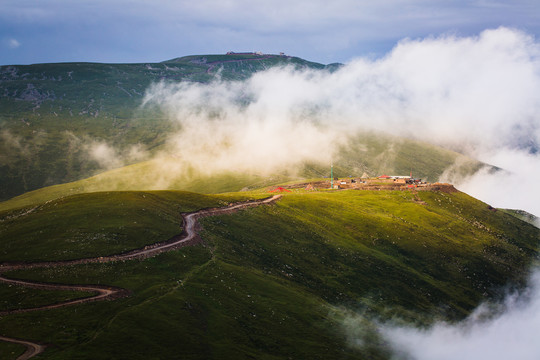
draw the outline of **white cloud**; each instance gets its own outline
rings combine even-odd
[[[7,40],[7,44],[9,48],[14,49],[15,49],[21,46],[21,43],[17,40],[13,38],[11,38]]]
[[[337,139],[337,134],[323,124],[318,124],[302,114],[303,105],[298,103],[297,93],[305,91],[303,75],[294,73],[292,69],[268,71],[260,76],[256,76],[246,82],[217,82],[211,85],[195,84],[157,84],[149,89],[144,103],[154,103],[167,109],[173,119],[181,124],[182,130],[169,138],[170,150],[177,158],[181,158],[200,171],[210,173],[216,171],[232,170],[267,174],[277,170],[284,170],[308,160],[330,162],[332,151],[332,141]],[[249,105],[245,102],[249,98]]]
[[[94,141],[89,144],[85,145],[88,147],[87,150],[90,158],[98,163],[101,168],[110,169],[122,166],[122,161],[120,160],[116,150],[105,142],[101,141]]]
[[[482,159],[505,170],[503,171],[493,172],[486,168],[471,176],[464,179],[456,179],[455,181],[461,190],[489,203],[494,207],[526,210],[536,215],[540,215],[540,208],[538,202],[540,198],[540,191],[537,185],[537,180],[540,175],[540,156],[523,151],[512,149],[502,149],[491,154],[484,155]]]
[[[177,152],[188,153],[192,161],[210,168],[215,166],[242,168],[265,164],[270,168],[315,159],[328,161],[333,149],[329,144],[336,144],[342,135],[359,129],[378,130],[444,145],[507,169],[518,177],[507,179],[500,175],[466,183],[461,179],[454,179],[460,186],[496,206],[502,204],[540,214],[540,205],[526,199],[540,198],[539,189],[525,179],[526,186],[512,186],[521,178],[534,179],[540,176],[537,155],[530,154],[540,145],[540,84],[540,47],[533,37],[516,30],[500,28],[486,31],[474,37],[445,36],[400,42],[388,55],[379,60],[357,59],[333,73],[310,70],[296,71],[290,67],[258,73],[245,82],[231,82],[217,81],[210,84],[183,83],[179,84],[158,84],[148,89],[145,101],[165,108],[174,120],[183,125],[183,131],[173,137]],[[513,203],[502,202],[504,198],[513,199]]]
[[[136,144],[123,148],[119,148],[103,140],[93,138],[89,136],[78,136],[67,130],[64,134],[69,143],[70,155],[80,153],[81,158],[78,160],[85,162],[90,161],[96,163],[101,170],[109,170],[129,164],[147,159],[149,155],[141,144]]]
[[[538,343],[538,335],[540,331],[540,273],[536,270],[531,279],[531,286],[524,297],[509,296],[504,305],[505,312],[488,320],[482,319],[487,307],[480,306],[477,311],[466,320],[458,324],[438,323],[425,330],[407,327],[395,327],[387,324],[381,327],[381,332],[388,341],[395,352],[395,359],[424,360],[475,360],[479,359],[502,360],[510,359],[531,360],[540,359],[540,347]]]
[[[85,139],[81,147],[88,159],[96,162],[101,169],[108,170],[120,167],[130,163],[136,162],[144,160],[148,157],[148,153],[144,149],[142,145],[138,144],[130,146],[124,149],[119,149],[108,143],[107,142],[93,139]]]

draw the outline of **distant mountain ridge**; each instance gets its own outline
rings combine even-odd
[[[162,81],[207,83],[215,79],[218,73],[221,81],[244,80],[256,73],[273,67],[290,66],[296,69],[311,69],[321,71],[336,71],[342,64],[325,65],[286,55],[246,53],[217,55],[189,55],[157,63],[119,64],[85,63],[61,63],[0,66],[0,201],[43,187],[83,179],[101,172],[138,162],[140,158],[125,156],[126,161],[101,164],[88,157],[88,145],[113,144],[117,152],[128,155],[138,144],[151,153],[163,148],[169,133],[178,129],[159,108],[140,108],[146,90],[151,84]],[[411,171],[410,161],[415,161],[420,165],[414,168],[417,175],[435,180],[451,165],[460,154],[405,140],[406,146],[399,145],[400,153],[396,153],[387,138],[361,136],[357,139],[371,144],[366,151],[362,150],[363,158],[356,156],[359,144],[353,141],[342,153],[342,161],[336,164],[343,176],[370,169],[375,172]],[[308,164],[301,174],[310,177],[319,177],[328,170],[316,164]],[[471,168],[474,172],[481,165],[477,162]],[[410,154],[407,158],[400,154]]]
[[[86,161],[84,153],[78,144],[88,137],[113,143],[121,149],[139,142],[151,150],[163,144],[167,132],[171,130],[171,125],[160,112],[140,110],[140,105],[146,89],[153,83],[161,81],[185,81],[206,83],[214,79],[218,63],[220,77],[224,80],[242,80],[257,72],[276,66],[292,65],[298,68],[325,69],[324,65],[294,57],[270,55],[259,57],[240,55],[196,55],[173,59],[158,63],[118,64],[88,63],[59,63],[0,66],[0,200],[45,186],[76,180],[95,174],[100,168],[97,164]]]

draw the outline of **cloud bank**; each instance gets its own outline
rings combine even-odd
[[[69,156],[78,156],[83,163],[89,162],[95,164],[103,171],[121,167],[131,163],[145,160],[150,156],[141,144],[132,145],[121,149],[105,141],[93,138],[86,135],[80,137],[69,131],[65,131],[63,134],[67,139],[69,143]]]
[[[394,350],[394,359],[425,360],[475,360],[479,359],[502,360],[510,359],[531,360],[540,359],[540,347],[538,343],[538,335],[540,331],[540,271],[538,270],[532,275],[528,292],[519,296],[509,296],[503,305],[504,313],[486,320],[482,320],[486,307],[482,306],[465,321],[456,325],[451,325],[444,323],[438,323],[426,330],[422,330],[406,327],[396,327],[385,325],[381,327],[381,332]]]
[[[305,161],[319,161],[330,163],[333,149],[333,142],[339,140],[339,134],[329,127],[330,123],[322,123],[318,121],[319,116],[312,107],[313,103],[305,97],[313,84],[306,77],[322,75],[315,73],[297,73],[291,68],[270,70],[254,76],[245,82],[231,82],[217,81],[209,85],[188,83],[172,84],[159,83],[150,88],[144,100],[145,104],[155,104],[162,107],[170,114],[172,119],[180,123],[182,130],[170,137],[169,151],[199,170],[208,173],[227,170],[262,173],[268,173],[293,167]]]
[[[241,170],[264,166],[268,169],[309,160],[329,161],[335,148],[346,135],[358,130],[373,130],[417,139],[448,147],[507,170],[506,175],[493,178],[492,174],[482,173],[470,179],[450,179],[463,189],[495,206],[518,207],[540,215],[540,205],[526,199],[540,198],[540,193],[534,179],[540,175],[540,159],[538,155],[540,140],[540,52],[540,46],[531,35],[513,29],[499,28],[471,37],[442,36],[416,40],[403,40],[386,56],[377,60],[357,59],[335,71],[299,70],[288,67],[261,72],[244,82],[229,82],[217,80],[210,84],[186,83],[157,83],[147,90],[143,104],[162,107],[183,130],[171,137],[171,147],[177,155],[212,169],[230,167]],[[511,186],[519,180],[520,186]]]

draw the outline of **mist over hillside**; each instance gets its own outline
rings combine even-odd
[[[525,336],[539,329],[537,259],[539,234],[537,226],[540,192],[535,183],[540,167],[540,99],[540,46],[534,38],[516,29],[499,28],[468,37],[450,35],[402,41],[382,59],[358,58],[347,64],[324,65],[289,56],[256,53],[188,56],[153,64],[44,64],[0,67],[0,200],[19,195],[0,204],[0,234],[3,260],[22,262],[16,275],[37,282],[106,283],[125,288],[130,297],[60,311],[68,316],[9,312],[49,299],[53,304],[75,295],[32,292],[26,299],[21,290],[2,283],[6,309],[0,323],[19,337],[26,335],[59,346],[48,349],[50,358],[111,356],[105,350],[124,356],[147,358],[149,353],[172,357],[182,352],[195,358],[281,357],[317,358],[370,356],[375,359],[478,358],[495,340],[498,345],[509,331],[522,331],[520,338],[489,355],[509,358],[518,353],[537,358],[536,338]],[[175,238],[183,225],[179,214],[268,196],[267,186],[304,179],[328,177],[330,163],[337,177],[411,174],[432,181],[446,181],[489,204],[447,186],[445,191],[311,191],[303,188],[263,206],[232,214],[232,210],[201,221],[199,244],[147,259],[104,264],[104,257]],[[92,262],[57,263],[38,269],[23,265],[29,261],[77,260],[93,256]],[[128,350],[116,344],[133,344]]]
[[[0,197],[4,199],[46,186],[73,181],[142,161],[151,161],[155,170],[145,172],[145,181],[138,177],[140,183],[94,186],[92,190],[139,189],[168,189],[197,176],[211,176],[219,172],[233,172],[258,177],[323,177],[328,176],[328,166],[334,160],[338,176],[414,172],[416,176],[434,181],[462,156],[429,145],[378,132],[372,132],[355,127],[336,126],[321,117],[325,109],[325,104],[299,98],[301,88],[289,99],[292,81],[303,82],[305,77],[324,77],[338,72],[342,65],[326,66],[283,55],[232,54],[191,56],[170,60],[156,64],[43,64],[27,66],[7,66],[0,68],[1,79],[0,144],[1,188]],[[465,165],[455,166],[451,173],[472,173],[482,165],[469,159],[460,159]],[[232,192],[261,182],[257,182],[227,189]]]
[[[317,159],[327,162],[337,154],[340,145],[347,141],[346,134],[362,131],[374,131],[437,144],[507,170],[500,173],[487,168],[471,177],[446,172],[441,179],[451,182],[497,206],[511,207],[512,199],[526,210],[538,214],[540,210],[536,201],[537,187],[533,185],[539,162],[537,150],[540,143],[540,127],[537,115],[540,104],[535,94],[540,88],[539,47],[532,37],[516,30],[500,28],[482,32],[479,36],[462,38],[452,36],[402,41],[387,56],[378,60],[358,59],[331,72],[306,68],[280,67],[257,73],[244,81],[224,81],[218,78],[207,84],[159,82],[147,89],[143,103],[156,105],[181,126],[181,131],[171,139],[176,152],[186,148],[194,163],[212,168],[216,166],[271,166],[276,163]],[[523,186],[510,186],[519,182]]]
[[[381,172],[413,172],[421,177],[452,182],[464,190],[498,207],[520,208],[536,214],[540,212],[535,201],[536,187],[530,182],[538,168],[539,125],[536,115],[539,105],[535,94],[540,86],[538,66],[538,44],[527,34],[511,29],[484,30],[478,37],[445,36],[418,40],[404,40],[382,59],[372,60],[360,58],[345,65],[329,67],[288,56],[258,54],[184,57],[157,64],[49,64],[26,66],[5,66],[1,68],[2,113],[0,117],[4,198],[47,185],[76,180],[107,170],[144,160],[175,157],[181,162],[180,172],[192,168],[208,174],[226,170],[256,173],[263,176],[285,170],[301,177],[305,164],[316,164],[318,169],[325,169],[332,160],[344,170],[342,177],[368,169],[374,176]],[[505,170],[497,173],[491,168],[476,172],[481,167],[457,156],[441,168],[429,169],[422,162],[422,154],[416,154],[409,163],[394,161],[396,153],[393,139],[376,155],[368,142],[353,144],[354,133],[390,136],[436,144]],[[460,169],[465,161],[468,170]],[[374,162],[388,166],[372,166]],[[524,186],[510,186],[518,182]]]

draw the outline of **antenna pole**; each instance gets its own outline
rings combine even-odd
[[[331,163],[331,189],[333,189],[333,163]]]

